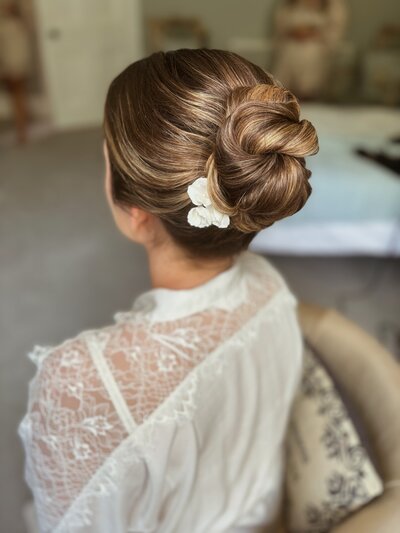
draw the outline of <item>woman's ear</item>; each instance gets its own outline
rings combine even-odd
[[[142,231],[144,227],[148,224],[149,214],[140,208],[136,207],[130,207],[128,211],[129,215],[130,224],[132,229],[135,233]]]
[[[148,246],[154,241],[154,237],[158,226],[157,221],[155,216],[139,207],[126,207],[122,208],[115,204],[112,198],[111,187],[112,176],[111,175],[111,168],[108,150],[105,139],[103,145],[103,149],[105,164],[105,190],[108,202],[116,224],[119,229],[126,237],[135,242]]]
[[[133,240],[144,245],[147,245],[153,240],[156,222],[154,215],[140,208],[136,207],[132,207],[128,209],[129,219],[129,229],[131,236],[132,240]]]

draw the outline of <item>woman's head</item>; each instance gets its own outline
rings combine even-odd
[[[231,52],[204,49],[192,50],[185,49],[166,53],[158,52],[129,66],[113,80],[109,88],[105,105],[104,130],[109,159],[110,176],[109,197],[118,208],[125,210],[136,207],[154,216],[168,236],[192,258],[213,258],[231,255],[246,249],[258,231],[302,209],[311,192],[309,178],[311,173],[305,166],[304,157],[318,152],[317,134],[311,123],[299,118],[299,105],[297,99],[269,74],[259,67]],[[231,217],[228,229],[215,226],[200,228],[188,224],[187,215],[193,205],[187,193],[188,186],[201,176],[207,177],[209,195],[215,208]]]

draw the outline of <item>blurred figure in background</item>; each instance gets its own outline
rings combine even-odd
[[[0,4],[0,79],[10,97],[10,101],[15,122],[18,142],[23,144],[27,139],[28,118],[27,97],[27,81],[30,71],[31,59],[29,34],[17,2],[7,1],[4,3]]]
[[[275,19],[276,50],[275,57],[274,75],[300,98],[305,100],[318,98],[323,94],[329,76],[333,55],[344,34],[347,18],[347,12],[344,0],[285,0],[277,9]]]

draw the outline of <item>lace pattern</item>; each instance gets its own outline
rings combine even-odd
[[[120,484],[126,473],[128,467],[135,461],[151,461],[152,454],[155,444],[154,436],[157,429],[163,424],[173,423],[179,426],[191,418],[199,403],[199,399],[196,396],[197,384],[200,379],[207,379],[212,387],[212,380],[223,374],[229,361],[225,356],[224,352],[217,349],[214,353],[205,358],[187,378],[177,386],[173,393],[148,416],[143,424],[137,427],[136,431],[128,436],[114,453],[108,458],[100,469],[94,474],[85,490],[76,500],[55,531],[59,533],[67,533],[69,527],[79,525],[90,524],[90,520],[92,503],[98,495],[98,486],[106,487],[109,495]],[[268,314],[259,313],[255,315],[246,328],[237,332],[232,340],[235,346],[246,349],[253,338],[257,336],[260,326],[273,325],[274,321],[281,316],[282,312],[286,312],[285,303],[293,304],[293,298],[286,293],[280,292],[274,299]]]
[[[225,349],[226,342],[243,347],[244,353],[263,324],[275,319],[276,314],[281,312],[283,302],[297,303],[285,286],[282,278],[256,266],[246,281],[246,291],[231,310],[217,302],[207,309],[170,321],[155,321],[151,315],[153,307],[145,298],[131,311],[114,314],[115,324],[99,330],[88,330],[56,347],[36,346],[28,356],[37,366],[37,372],[30,384],[28,412],[20,424],[18,431],[24,444],[26,456],[25,479],[33,491],[42,531],[61,532],[91,523],[91,504],[97,497],[113,492],[132,461],[151,460],[153,430],[159,425],[170,422],[179,424],[192,417],[200,400],[196,398],[198,380],[207,379],[211,384],[229,362]]]
[[[96,470],[103,464],[104,460],[119,444],[128,435],[103,384],[92,363],[84,337],[65,343],[60,349],[52,351],[47,347],[41,350],[36,347],[29,357],[39,363],[38,371],[30,383],[28,411],[17,430],[24,443],[26,459],[25,468],[25,477],[34,494],[39,522],[45,531],[53,531],[60,519]]]

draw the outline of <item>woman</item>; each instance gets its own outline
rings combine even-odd
[[[288,415],[301,372],[302,339],[296,316],[296,300],[282,276],[267,260],[246,249],[258,231],[299,210],[310,195],[309,173],[304,158],[318,150],[316,131],[308,121],[299,119],[298,100],[263,70],[233,53],[203,49],[156,53],[127,67],[111,84],[106,98],[104,123],[105,191],[118,228],[131,240],[143,244],[148,254],[152,288],[138,297],[130,310],[115,315],[115,323],[104,328],[83,332],[55,347],[38,347],[29,355],[39,367],[30,389],[28,412],[18,428],[26,450],[26,479],[33,492],[42,532],[193,532],[252,531],[275,520],[281,496],[283,442]]]
[[[286,0],[277,10],[275,19],[276,41],[276,53],[274,73],[282,83],[293,91],[302,99],[314,99],[323,96],[329,79],[332,62],[337,46],[342,40],[347,18],[345,5],[343,0]]]

